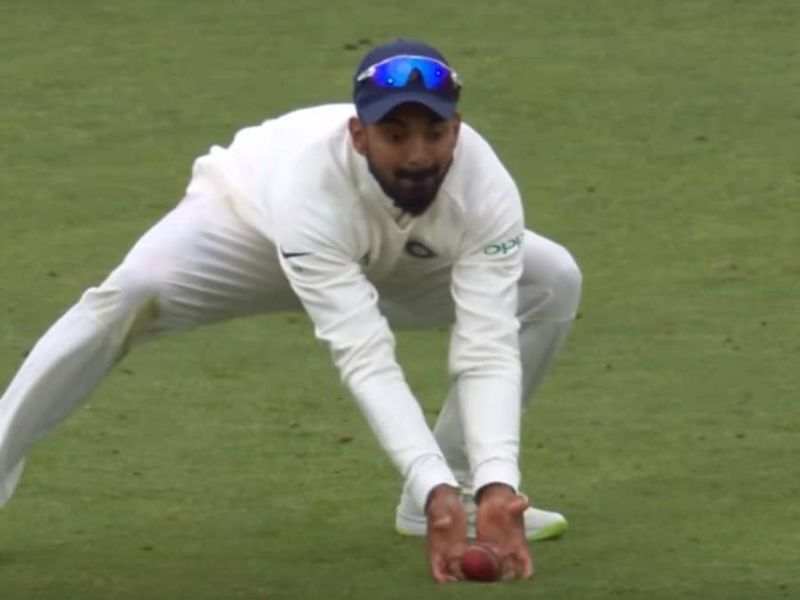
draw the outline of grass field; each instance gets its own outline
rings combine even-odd
[[[519,181],[530,226],[570,247],[585,272],[582,312],[565,352],[525,419],[524,488],[538,503],[567,513],[572,529],[562,541],[534,545],[537,577],[523,584],[435,586],[427,574],[420,540],[398,538],[391,527],[400,481],[343,390],[304,316],[280,315],[235,322],[155,341],[131,355],[86,406],[35,449],[15,499],[0,514],[0,599],[135,599],[322,598],[772,599],[800,597],[800,424],[798,368],[800,364],[800,162],[800,55],[797,0],[536,0],[363,2],[212,0],[0,0],[0,385],[5,385],[36,338],[87,287],[103,277],[142,232],[180,198],[193,159],[215,143],[227,143],[238,128],[300,105],[348,99],[350,76],[367,43],[402,35],[427,39],[443,49],[467,82],[461,111],[495,146]],[[431,417],[445,392],[445,332],[400,334],[400,358]]]

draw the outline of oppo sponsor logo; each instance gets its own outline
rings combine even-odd
[[[523,238],[523,234],[519,234],[519,235],[506,241],[492,244],[489,245],[484,248],[484,253],[489,256],[498,255],[504,255],[514,251],[521,246]]]

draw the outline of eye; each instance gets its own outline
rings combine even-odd
[[[426,135],[429,141],[436,142],[441,140],[445,137],[446,133],[446,128],[441,126],[436,126],[428,129]]]
[[[383,133],[386,140],[394,144],[402,143],[405,138],[405,134],[399,130],[388,130]]]

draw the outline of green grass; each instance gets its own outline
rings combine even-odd
[[[404,35],[431,40],[444,50],[467,81],[462,113],[490,139],[519,181],[531,226],[571,248],[585,271],[585,299],[573,336],[525,421],[524,475],[531,497],[568,514],[572,529],[562,541],[535,545],[536,580],[493,586],[436,586],[428,578],[420,541],[395,537],[391,522],[400,482],[344,391],[304,317],[276,314],[157,340],[133,353],[84,408],[35,449],[15,499],[0,514],[0,596],[1,600],[151,598],[344,598],[755,599],[799,596],[800,496],[796,463],[800,448],[797,369],[800,353],[798,224],[800,119],[799,5],[793,0],[603,0],[343,2],[180,1],[0,0],[0,381],[8,381],[37,336],[88,286],[104,276],[140,234],[181,197],[193,159],[215,143],[227,143],[237,128],[300,105],[348,98],[350,76],[366,42]],[[400,358],[431,416],[445,391],[445,333],[419,332],[400,335]]]

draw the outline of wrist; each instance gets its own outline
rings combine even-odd
[[[428,509],[434,501],[438,501],[445,497],[451,496],[459,500],[460,496],[460,489],[448,484],[440,484],[432,488],[427,497],[424,509],[426,516],[428,513]]]
[[[474,490],[478,491],[482,488],[494,484],[506,484],[514,490],[518,489],[520,481],[520,474],[517,460],[511,457],[501,457],[500,456],[487,460],[485,460],[474,468],[472,475]]]
[[[479,505],[482,501],[493,498],[500,497],[508,497],[517,495],[516,490],[511,486],[504,483],[495,482],[484,485],[475,492],[475,503]]]

